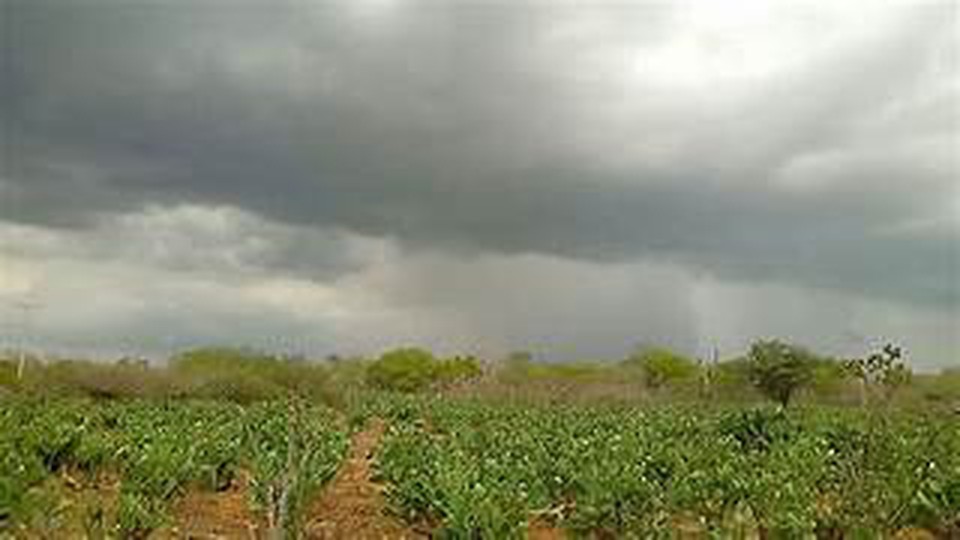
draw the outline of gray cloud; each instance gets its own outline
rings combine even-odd
[[[8,222],[91,231],[87,248],[108,257],[143,257],[154,266],[178,271],[267,272],[328,282],[377,263],[353,252],[359,239],[387,239],[413,255],[442,253],[465,260],[496,256],[554,258],[626,269],[640,261],[685,269],[735,283],[772,282],[955,312],[960,302],[960,194],[957,187],[958,116],[956,7],[936,2],[907,8],[782,7],[755,5],[725,17],[670,4],[615,4],[596,7],[538,2],[494,4],[387,1],[260,3],[72,3],[43,0],[5,3],[0,121],[4,127],[0,209]],[[186,219],[172,238],[104,234],[113,223],[123,232],[154,208],[182,208],[183,203],[235,213],[229,236],[205,236],[203,225]],[[424,281],[443,291],[430,264],[412,264],[405,287]],[[513,320],[512,342],[543,332],[528,316]],[[690,325],[665,315],[679,342],[690,342]],[[460,298],[467,319],[494,311]],[[180,242],[173,257],[157,257],[157,242]],[[384,298],[418,304],[389,290]],[[422,297],[424,306],[444,301],[433,294]],[[558,276],[568,275],[560,263],[547,265]],[[664,297],[653,303],[671,314]],[[497,334],[486,320],[482,334]]]
[[[0,227],[0,243],[8,256],[29,259],[70,257],[77,260],[130,262],[169,271],[240,278],[273,274],[324,281],[358,270],[378,261],[388,247],[383,241],[352,235],[342,230],[306,228],[266,221],[252,214],[228,207],[187,206],[149,207],[139,213],[101,216],[93,227],[71,231],[52,231],[48,228],[26,225]]]
[[[858,354],[886,338],[904,343],[916,368],[929,369],[955,362],[958,344],[954,318],[941,312],[815,289],[790,287],[768,282],[734,283],[691,272],[681,266],[658,263],[607,264],[533,255],[457,255],[441,252],[403,252],[385,245],[363,265],[320,281],[246,265],[225,264],[221,257],[238,249],[229,241],[186,268],[161,264],[167,260],[190,260],[194,245],[168,242],[165,257],[105,256],[96,238],[113,241],[112,232],[63,233],[32,229],[3,237],[5,246],[20,246],[0,277],[0,318],[6,317],[0,345],[20,344],[22,328],[7,299],[29,298],[37,304],[25,336],[27,344],[53,353],[106,355],[145,354],[160,358],[182,347],[225,343],[312,354],[368,354],[399,345],[424,345],[441,353],[468,352],[494,358],[521,348],[551,359],[609,359],[621,357],[638,343],[658,343],[707,358],[716,346],[725,357],[743,351],[756,337],[777,336],[807,344],[820,351],[842,355]],[[183,213],[216,216],[219,210],[190,208],[124,219],[184,223]],[[153,228],[155,238],[142,242],[147,246],[170,236],[170,226]],[[223,223],[228,230],[238,222],[234,220]]]
[[[0,307],[0,318],[4,323],[0,347],[23,346],[50,354],[107,356],[145,354],[158,359],[186,347],[225,344],[299,353],[316,353],[338,349],[338,341],[334,337],[326,314],[318,312],[310,318],[276,303],[259,291],[260,280],[228,278],[199,274],[186,274],[115,260],[108,263],[66,257],[20,262],[31,275],[30,299],[37,307],[24,323],[5,301]]]

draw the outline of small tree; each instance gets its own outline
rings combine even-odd
[[[895,392],[910,381],[912,374],[903,360],[903,349],[893,344],[888,343],[881,350],[866,357],[847,360],[844,364],[848,372],[860,380],[862,391],[861,398],[864,405],[869,403],[871,393],[875,393],[880,390],[885,402],[890,400]]]
[[[657,389],[665,386],[693,380],[698,372],[699,367],[695,361],[664,348],[655,347],[640,350],[632,356],[624,364],[628,366],[635,365],[642,369],[644,383],[651,389]]]
[[[433,355],[428,351],[416,348],[401,348],[384,353],[379,359],[371,364],[367,371],[367,381],[377,388],[410,392],[424,389],[434,381],[436,375],[437,363]]]
[[[803,348],[776,340],[757,341],[751,345],[748,355],[748,365],[750,380],[765,396],[776,401],[783,407],[787,407],[797,391],[811,381],[813,372],[813,355]]]

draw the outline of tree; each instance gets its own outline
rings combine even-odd
[[[783,407],[787,407],[797,390],[810,382],[812,378],[815,356],[804,348],[777,340],[762,340],[752,344],[748,354],[748,366],[750,379],[760,392],[779,403]]]
[[[632,356],[626,360],[625,365],[630,366],[637,366],[642,370],[644,383],[650,388],[654,389],[691,380],[695,377],[699,368],[695,361],[664,348],[658,347],[640,349]]]
[[[435,379],[437,367],[437,363],[433,355],[428,351],[417,348],[400,348],[385,353],[377,360],[370,365],[367,371],[367,379],[370,384],[378,388],[411,392],[423,389],[430,385]]]
[[[884,401],[889,401],[898,388],[906,384],[910,381],[912,374],[903,360],[904,353],[901,347],[888,343],[881,350],[866,357],[847,360],[844,364],[848,372],[860,380],[862,391],[861,399],[864,405],[869,404],[869,394],[881,388]]]

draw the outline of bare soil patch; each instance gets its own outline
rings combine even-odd
[[[382,495],[383,486],[372,480],[372,465],[374,454],[385,429],[383,421],[376,418],[362,431],[353,435],[350,452],[335,477],[309,509],[304,530],[305,536],[312,539],[410,539],[427,538],[425,534],[414,531],[386,513]]]
[[[567,537],[563,529],[554,525],[543,519],[535,518],[530,520],[527,531],[527,538],[530,540],[563,540]]]
[[[173,505],[172,511],[174,524],[154,532],[151,538],[232,539],[255,539],[263,537],[263,527],[251,509],[249,487],[249,476],[241,472],[224,491],[190,490]]]

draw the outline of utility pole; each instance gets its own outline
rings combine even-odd
[[[31,312],[40,307],[39,303],[26,299],[15,302],[16,307],[20,310],[21,317],[21,321],[17,374],[17,379],[22,381],[26,363],[26,351],[27,337],[29,326]]]

